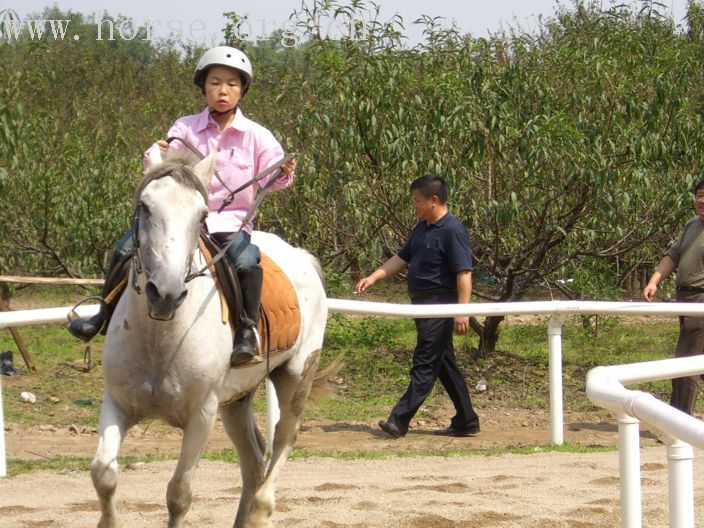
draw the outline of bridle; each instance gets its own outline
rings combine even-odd
[[[132,218],[132,241],[131,258],[132,276],[131,285],[137,294],[143,293],[137,281],[137,276],[144,273],[149,281],[150,273],[149,269],[144,266],[140,252],[140,218],[144,208],[143,202],[139,199],[136,204]],[[207,191],[201,183],[197,187],[207,206],[208,198]],[[172,171],[169,171],[151,178],[147,184],[167,176],[170,176]],[[191,253],[188,259],[186,269],[191,270],[193,266],[194,253]],[[198,274],[186,273],[185,282],[190,282]],[[188,171],[186,173],[196,182],[200,183],[192,172]],[[201,230],[204,230],[205,217],[201,221]]]
[[[218,214],[233,201],[235,195],[255,183],[272,174],[274,175],[265,186],[260,189],[242,222],[238,232],[251,221],[259,205],[272,186],[279,174],[282,165],[287,163],[294,158],[294,154],[287,154],[279,160],[233,191],[229,189],[215,169],[214,174],[224,187],[228,190],[229,194],[217,212]],[[140,254],[139,221],[143,208],[142,201],[138,200],[132,218],[132,244],[131,259],[132,275],[131,286],[137,294],[141,294],[142,290],[137,281],[137,276],[144,273],[149,281],[150,272],[143,264]],[[222,247],[220,251],[195,272],[189,270],[183,282],[187,283],[195,278],[201,276],[225,255],[235,238],[233,235],[228,242]],[[188,141],[179,137],[175,136],[167,138],[168,143],[178,139],[200,159],[206,157]],[[189,261],[186,269],[191,270],[193,266],[194,252],[189,257]],[[171,175],[171,171],[155,176],[152,181]],[[207,189],[201,191],[207,206],[208,200]],[[201,222],[201,232],[206,231],[205,218]],[[189,175],[193,174],[188,170]]]

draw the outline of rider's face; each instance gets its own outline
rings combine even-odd
[[[242,95],[242,78],[239,72],[231,68],[220,66],[214,66],[208,70],[204,88],[207,106],[212,110],[220,112],[224,112],[236,106],[240,100]]]

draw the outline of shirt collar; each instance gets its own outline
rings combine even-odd
[[[434,226],[438,227],[442,227],[449,219],[451,215],[449,211],[443,215],[439,220],[431,224],[426,221],[426,228],[430,228]]]
[[[244,115],[239,106],[236,110],[234,119],[228,128],[232,128],[239,131],[245,131],[250,129],[252,125],[252,121],[246,117]],[[207,106],[199,115],[198,113],[196,124],[197,132],[203,132],[211,123],[217,127],[217,125],[210,115],[210,110]]]

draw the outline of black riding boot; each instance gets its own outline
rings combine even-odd
[[[258,322],[263,278],[263,270],[259,267],[249,271],[238,273],[243,299],[243,315],[234,336],[233,350],[231,356],[231,366],[237,366],[254,359],[263,360],[258,354],[256,327]]]
[[[122,292],[113,292],[122,282],[129,271],[129,265],[130,257],[116,251],[112,256],[101,294],[101,298],[106,302],[102,302],[98,313],[90,318],[74,318],[67,326],[68,331],[74,336],[86,342],[90,341],[101,331],[105,330]]]

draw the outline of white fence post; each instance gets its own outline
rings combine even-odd
[[[620,495],[621,501],[621,528],[642,528],[642,509],[641,500],[639,420],[624,413],[618,414],[619,449]]]
[[[562,445],[564,440],[563,423],[563,400],[562,377],[562,349],[561,344],[562,326],[565,320],[566,316],[561,314],[551,315],[548,326],[549,379],[550,403],[550,420],[551,442],[556,445]]]
[[[668,471],[669,517],[671,527],[684,528],[694,528],[695,524],[694,513],[693,474],[693,450],[692,446],[680,440],[676,440],[667,447]]]

